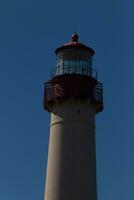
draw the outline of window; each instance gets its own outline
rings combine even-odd
[[[63,59],[58,59],[57,62],[57,66],[62,67],[63,65]]]
[[[56,76],[57,75],[68,74],[80,74],[92,76],[92,62],[91,58],[83,59],[79,59],[81,58],[77,59],[77,58],[75,59],[72,58],[68,59],[63,59],[62,57],[58,57],[57,63],[57,67],[55,71]]]

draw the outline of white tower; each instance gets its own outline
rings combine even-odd
[[[103,110],[103,97],[102,84],[97,81],[97,73],[92,67],[92,57],[94,53],[94,50],[86,46],[78,41],[78,34],[72,34],[72,41],[56,49],[57,62],[57,66],[52,73],[52,79],[45,83],[44,105],[45,109],[51,113],[50,134],[48,156],[47,173],[46,177],[45,196],[45,200],[97,200],[96,167],[95,138],[95,114]]]

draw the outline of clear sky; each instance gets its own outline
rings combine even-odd
[[[44,111],[42,106],[43,96],[43,85],[45,81],[49,79],[51,70],[56,64],[54,50],[60,45],[70,40],[71,35],[77,24],[77,31],[80,37],[80,41],[93,48],[96,52],[94,59],[94,68],[98,71],[100,79],[104,84],[104,104],[105,108],[103,112],[97,115],[96,122],[97,168],[98,190],[98,200],[134,200],[134,194],[134,122],[133,118],[134,112],[134,52],[134,20],[134,0],[128,0],[52,0],[25,0],[21,1],[17,0],[4,0],[0,2],[0,159],[0,200],[43,200],[48,143],[50,114]]]

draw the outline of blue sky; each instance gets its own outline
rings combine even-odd
[[[80,41],[93,48],[96,52],[94,59],[94,68],[98,71],[100,79],[104,84],[104,111],[96,116],[97,173],[98,183],[98,199],[119,200],[134,200],[134,194],[133,190],[134,180],[134,158],[133,154],[134,128],[133,118],[134,108],[133,104],[134,100],[134,93],[133,89],[134,81],[134,62],[133,58],[134,40],[133,14],[134,2],[131,0],[82,0],[67,1],[61,0],[54,1],[50,0],[25,0],[21,1],[15,0],[12,1],[6,0],[0,2],[0,90],[1,94],[0,101],[0,139],[0,200],[42,200],[44,193],[45,175],[47,156],[50,113],[44,112],[42,104],[43,96],[43,83],[49,79],[51,70],[56,64],[54,50],[60,45],[70,40],[71,35],[77,24],[77,31],[80,37]]]

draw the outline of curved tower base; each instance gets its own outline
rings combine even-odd
[[[45,195],[45,200],[97,200],[96,172],[96,167],[95,144],[95,112],[93,107],[89,102],[82,100],[63,100],[65,101],[55,103],[51,112],[50,136],[49,143],[48,161],[46,182]]]

